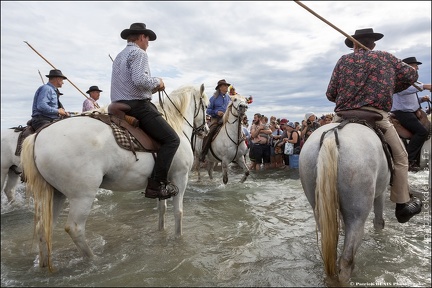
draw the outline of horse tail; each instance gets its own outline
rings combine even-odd
[[[48,267],[50,271],[53,271],[51,259],[52,243],[53,217],[53,201],[54,189],[42,176],[36,166],[34,152],[35,139],[37,134],[32,134],[25,139],[23,143],[21,157],[21,164],[24,172],[27,188],[32,193],[34,200],[34,224],[34,232],[38,235],[39,245],[39,263],[40,267]]]
[[[339,206],[337,186],[337,179],[338,159],[339,155],[337,145],[336,147],[335,139],[327,137],[324,140],[318,155],[317,168],[317,175],[315,197],[315,212],[320,230],[321,234],[321,252],[324,264],[326,274],[331,277],[337,275],[337,248],[339,232],[339,220],[338,218]]]

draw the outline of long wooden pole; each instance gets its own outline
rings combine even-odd
[[[52,64],[44,57],[35,49],[26,41],[23,42],[25,43],[37,54],[50,65],[53,69],[58,69]],[[87,95],[86,95],[68,78],[69,79],[65,79],[77,89],[85,98],[90,99]],[[96,102],[94,103],[96,108],[100,108],[98,104]]]
[[[299,1],[295,0],[293,1],[305,9],[318,18],[336,30],[345,36],[353,42],[357,43],[358,45],[367,50],[371,50],[362,44],[357,40],[350,35],[346,33],[328,21],[324,18],[320,16],[320,15],[316,13],[311,9]]]
[[[297,0],[295,0],[293,1],[302,7],[321,20],[342,34],[352,41],[354,43],[355,43],[361,47],[366,50],[371,50],[365,46],[356,39],[354,38],[350,35],[346,33],[331,23],[321,16],[305,5],[299,1]],[[414,83],[412,85],[417,89],[420,91],[424,91]],[[413,70],[414,68],[408,64],[402,62],[402,64],[411,67]]]
[[[45,84],[45,83],[42,76],[40,71],[38,70],[39,75],[43,84]]]

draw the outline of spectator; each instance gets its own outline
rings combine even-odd
[[[332,122],[333,120],[333,114],[331,113],[327,114],[326,113],[325,120],[325,124],[328,124]]]
[[[275,145],[281,138],[283,132],[280,128],[276,121],[271,121],[270,126],[272,133],[270,136],[270,166],[272,168],[278,168],[282,166],[283,165],[282,160],[283,162],[283,153],[276,153],[275,149]]]
[[[264,164],[264,169],[269,167],[270,163],[270,151],[268,143],[268,139],[269,139],[268,135],[272,133],[269,127],[268,127],[260,121],[261,116],[259,118],[256,113],[254,117],[254,122],[251,128],[251,137],[253,145],[253,155],[255,167],[254,171],[255,170],[260,170],[261,164]]]
[[[316,121],[316,117],[314,113],[313,112],[309,112],[305,114],[305,124],[302,128],[302,132],[301,132],[304,142],[306,142],[308,138],[314,131],[320,127],[319,123],[317,122]]]
[[[237,93],[235,88],[234,86],[230,86],[229,89],[229,95],[232,96],[238,95],[238,93]]]
[[[249,131],[250,139],[249,144],[250,142],[249,151],[249,158],[251,162],[250,166],[249,167],[250,170],[255,170],[255,159],[254,154],[255,150],[254,147],[254,143],[252,140],[251,133],[250,133],[253,126],[257,123],[259,124],[260,122],[261,114],[259,113],[255,113],[254,116],[252,123],[252,124]]]

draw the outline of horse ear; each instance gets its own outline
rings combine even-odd
[[[203,95],[205,88],[204,89],[204,84],[201,84],[200,89],[200,95]]]

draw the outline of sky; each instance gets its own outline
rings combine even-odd
[[[71,1],[1,1],[1,129],[25,124],[30,119],[34,94],[38,87],[49,80],[46,76],[53,67],[61,70],[68,79],[60,90],[63,94],[60,99],[67,111],[81,112],[85,92],[94,84],[102,90],[99,102],[100,106],[109,105],[112,60],[127,44],[120,36],[120,32],[136,22],[144,23],[158,35],[156,41],[151,41],[147,50],[152,76],[163,78],[167,94],[183,85],[204,85],[206,94],[210,97],[213,93],[218,80],[223,79],[232,84],[240,95],[254,97],[247,112],[249,120],[257,113],[300,122],[309,111],[319,116],[334,111],[334,103],[328,101],[325,94],[333,68],[341,56],[352,52],[344,43],[346,36],[293,1]],[[352,36],[357,29],[372,28],[385,36],[377,44],[375,50],[387,51],[402,59],[413,56],[420,62],[419,81],[431,84],[431,1],[300,1],[305,5],[343,32]],[[45,60],[30,48],[24,41],[31,45]],[[429,95],[429,91],[423,91],[418,95]],[[153,102],[159,98],[154,93]]]

